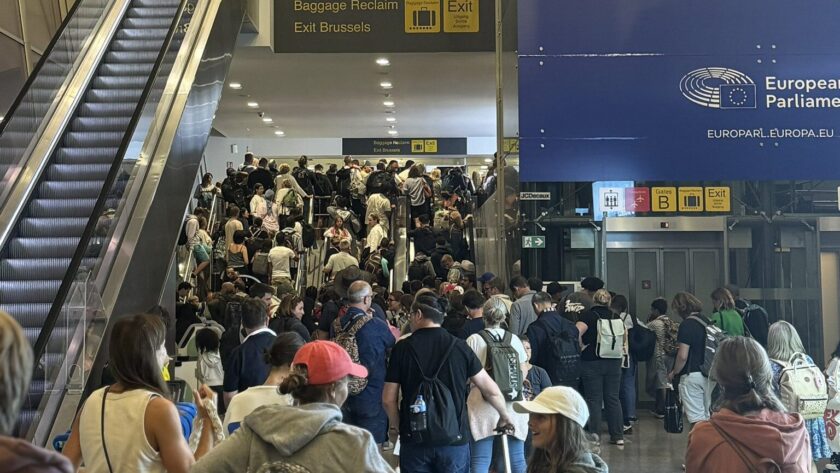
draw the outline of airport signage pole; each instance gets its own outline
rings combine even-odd
[[[496,246],[498,254],[499,272],[504,274],[503,279],[508,283],[510,266],[506,260],[506,248],[505,197],[506,188],[504,168],[504,112],[503,89],[503,15],[502,0],[495,0],[495,58],[496,80],[496,163],[496,190],[495,194],[497,207],[496,214],[500,240]]]

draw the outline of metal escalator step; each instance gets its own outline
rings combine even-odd
[[[106,178],[111,167],[111,163],[106,164],[50,164],[47,171],[47,179],[54,181],[101,180]]]
[[[177,7],[179,1],[175,0],[135,0],[131,5],[138,7],[157,7],[166,6]]]
[[[100,75],[93,79],[93,87],[97,89],[133,89],[137,88],[142,89],[146,84],[148,77],[140,75],[124,75],[118,76]]]
[[[11,315],[24,327],[41,327],[49,312],[53,301],[43,303],[8,303],[0,304],[0,310],[7,312]]]
[[[56,152],[55,162],[58,164],[104,164],[113,162],[119,148],[114,147],[79,148],[63,147]],[[128,120],[123,118],[103,119],[91,117],[81,117],[74,120],[85,120],[89,119],[108,121],[112,120],[119,121]]]
[[[58,292],[61,280],[17,280],[15,281],[0,281],[0,299],[7,303],[21,303],[28,302],[43,303],[52,302]]]
[[[141,18],[135,17],[133,18],[125,18],[122,24],[122,28],[133,29],[161,29],[168,30],[172,23],[173,19],[171,18]]]
[[[129,8],[126,14],[126,18],[168,18],[171,22],[177,12],[177,8],[172,7],[170,2],[170,7],[165,4],[160,6],[150,7],[134,7]]]
[[[80,117],[76,116],[70,123],[70,131],[77,132],[118,132],[125,133],[130,122],[130,117],[126,116],[100,117]]]
[[[48,218],[53,217],[57,218],[76,217],[89,218],[95,205],[96,199],[75,199],[71,200],[63,199],[39,199],[32,200],[29,206],[29,216]],[[14,257],[36,257],[28,255],[17,255]],[[57,255],[60,257],[65,255]]]
[[[108,89],[89,89],[85,96],[85,100],[89,102],[100,102],[104,103],[113,102],[139,102],[140,98],[142,95],[142,89],[118,89],[114,90]],[[133,55],[137,53],[129,53]]]
[[[146,41],[153,40],[161,42],[161,45],[167,35],[167,31],[162,29],[147,30],[126,28],[121,28],[117,33],[115,37],[118,40],[136,40],[141,39]]]
[[[93,117],[102,118],[107,112],[111,116],[123,117],[132,115],[137,106],[137,103],[123,102],[113,102],[109,103],[82,103],[78,109],[78,116],[83,117]]]
[[[98,73],[102,75],[113,76],[141,76],[148,77],[153,68],[154,64],[145,62],[143,63],[128,63],[106,64],[102,64],[98,70]]]
[[[152,51],[159,52],[163,41],[161,40],[151,40],[143,38],[145,39],[116,40],[111,43],[110,50],[113,51],[135,51],[139,52]]]
[[[34,258],[32,259],[5,259],[0,262],[0,280],[8,281],[15,280],[62,280],[71,262],[71,258]]]
[[[38,218],[28,217],[21,220],[20,227],[20,237],[35,237],[43,235],[49,235],[59,237],[70,237],[82,234],[88,222],[89,217],[64,218]]]
[[[72,131],[65,134],[64,139],[64,145],[70,147],[81,147],[86,148],[103,147],[108,148],[119,147],[125,135],[125,131]]]
[[[58,353],[62,349],[66,351],[67,348],[68,338],[72,334],[70,329],[66,327],[57,325],[53,330],[46,348],[48,352]],[[34,345],[37,339],[41,329],[39,328],[24,328],[24,333],[30,344]]]
[[[97,198],[101,192],[103,185],[103,181],[93,180],[86,181],[69,181],[65,182],[57,181],[45,181],[39,187],[39,196],[43,198],[54,199],[94,198]]]

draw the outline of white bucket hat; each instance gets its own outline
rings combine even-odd
[[[513,403],[513,408],[516,413],[558,414],[562,415],[574,421],[584,428],[589,417],[589,410],[585,401],[581,395],[574,389],[566,386],[554,386],[544,390],[532,401],[518,401]]]

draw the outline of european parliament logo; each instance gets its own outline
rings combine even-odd
[[[725,109],[755,109],[757,105],[756,86],[753,80],[744,73],[729,68],[715,67],[708,67],[691,71],[680,80],[680,90],[687,99],[694,103],[708,108]]]

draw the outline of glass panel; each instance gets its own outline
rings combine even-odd
[[[54,33],[60,25],[61,17],[58,3],[54,0],[27,0],[25,11],[26,31],[26,35],[31,47],[37,50],[42,50],[46,49]]]
[[[5,117],[6,112],[11,105],[18,94],[26,79],[24,57],[23,53],[24,49],[22,45],[4,35],[0,35],[0,84],[4,84],[0,88],[0,116]],[[0,5],[1,3],[6,0],[0,0]]]
[[[630,255],[629,251],[609,251],[607,255],[607,275],[606,279],[608,290],[630,297]]]
[[[693,265],[692,272],[692,276],[694,283],[693,291],[703,304],[705,314],[710,314],[714,311],[711,298],[711,293],[721,285],[718,262],[719,256],[719,252],[714,250],[695,250],[692,254]]]
[[[61,32],[47,60],[39,71],[35,71],[34,79],[15,110],[0,123],[0,178],[0,206],[6,202],[8,192],[24,164],[31,144],[40,135],[39,131],[45,123],[45,118],[53,105],[57,92],[77,68],[79,60],[92,34],[96,29],[112,0],[80,0],[79,8]],[[0,0],[0,5],[6,5],[8,10],[8,0]],[[3,100],[3,109],[9,106],[9,101]],[[0,6],[0,18],[5,16]],[[20,86],[14,88],[15,95]],[[1,46],[0,52],[4,52]]]
[[[18,0],[0,0],[0,28],[16,36],[20,37],[21,33],[20,28],[20,18],[18,6]]]
[[[642,316],[647,315],[650,304],[653,300],[662,295],[659,285],[658,264],[658,256],[657,252],[651,251],[636,251],[634,258],[635,265],[634,272],[634,296],[631,305],[637,315]]]
[[[669,303],[678,292],[690,291],[688,276],[688,258],[687,251],[683,250],[677,251],[663,251],[663,272],[662,279],[664,291],[662,295]]]

